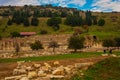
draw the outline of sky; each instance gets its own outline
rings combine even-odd
[[[16,6],[31,5],[41,5],[52,4],[54,6],[59,6],[71,8],[76,8],[80,10],[89,10],[97,12],[107,12],[116,11],[120,12],[120,0],[0,0],[0,4],[1,6],[12,5]]]

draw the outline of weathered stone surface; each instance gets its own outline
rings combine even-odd
[[[31,79],[37,77],[37,75],[36,71],[30,71],[32,72],[28,72],[28,78]]]
[[[65,77],[61,75],[52,75],[51,74],[50,79],[63,79]]]
[[[45,66],[49,68],[51,68],[51,67],[48,63],[44,63]]]
[[[26,77],[26,75],[21,75],[17,76],[5,77],[5,80],[19,80],[23,77]]]
[[[29,80],[27,76],[25,77],[23,77],[19,80]]]
[[[70,74],[72,69],[68,67],[64,67],[66,73],[69,74]]]
[[[36,68],[40,68],[41,64],[34,64],[35,69]]]
[[[91,62],[87,63],[76,63],[75,66],[77,68],[81,68],[92,65],[94,64]]]
[[[28,72],[24,69],[14,69],[13,71],[13,75],[26,74]]]
[[[46,77],[47,75],[48,74],[44,73],[45,72],[41,70],[39,71],[38,72],[38,76],[41,77]]]
[[[55,61],[53,64],[55,65],[53,66],[59,66],[60,64],[60,62],[59,61]]]
[[[117,55],[113,54],[110,55],[113,57],[117,57]]]
[[[58,68],[51,73],[54,75],[65,75],[65,71],[63,66],[62,66]]]
[[[30,66],[29,66],[27,67],[26,68],[27,71],[32,71],[34,69]]]
[[[103,57],[108,56],[108,54],[101,54]]]

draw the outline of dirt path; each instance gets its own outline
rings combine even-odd
[[[59,61],[61,65],[74,65],[76,63],[80,63],[93,62],[97,62],[102,60],[106,58],[109,58],[107,57],[103,57],[102,56],[98,57],[86,58],[73,59],[61,60],[59,60]],[[13,68],[14,70],[17,66],[17,63],[0,63],[0,79],[5,77],[8,76],[12,75]],[[45,62],[49,63],[51,66],[53,64],[54,60],[50,60],[52,61],[43,61],[31,62],[34,63],[38,63],[43,64]],[[24,64],[32,64],[28,62],[27,62]]]

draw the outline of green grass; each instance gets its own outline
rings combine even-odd
[[[100,62],[99,62],[91,67],[86,71],[84,76],[83,77],[79,77],[78,75],[73,77],[71,80],[120,80],[120,58],[108,58],[110,59],[106,59]]]
[[[14,62],[21,61],[25,61],[23,60],[28,61],[39,61],[52,60],[58,60],[69,59],[82,58],[95,57],[99,56],[103,53],[101,52],[88,52],[86,53],[77,53],[67,54],[59,55],[47,56],[33,57],[19,58],[14,58],[16,59],[10,58],[12,59],[8,58],[10,59],[0,59],[0,63]]]

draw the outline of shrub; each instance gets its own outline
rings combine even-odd
[[[53,17],[49,19],[48,18],[47,25],[49,26],[53,26],[54,29],[57,30],[59,29],[59,25],[62,21],[63,20],[59,17]]]
[[[18,32],[14,32],[10,33],[11,37],[20,37],[20,33]]]
[[[115,40],[115,45],[116,47],[120,47],[120,37],[117,37],[113,40]]]
[[[82,34],[83,32],[83,30],[79,27],[75,27],[74,30],[74,34]]]
[[[103,46],[106,47],[111,47],[115,46],[115,42],[114,39],[112,39],[106,38],[108,39],[104,39],[103,42]]]
[[[41,29],[40,34],[47,34],[49,32],[46,30],[42,30]]]
[[[100,26],[104,26],[105,22],[105,20],[104,19],[100,19],[98,22],[99,27]]]
[[[76,53],[77,49],[80,49],[84,47],[84,38],[77,35],[75,36],[71,36],[69,40],[68,41],[68,48],[73,49],[74,49],[74,53],[75,51]]]
[[[43,49],[43,45],[42,44],[40,41],[35,41],[35,43],[30,44],[30,46],[32,50],[36,50]]]

